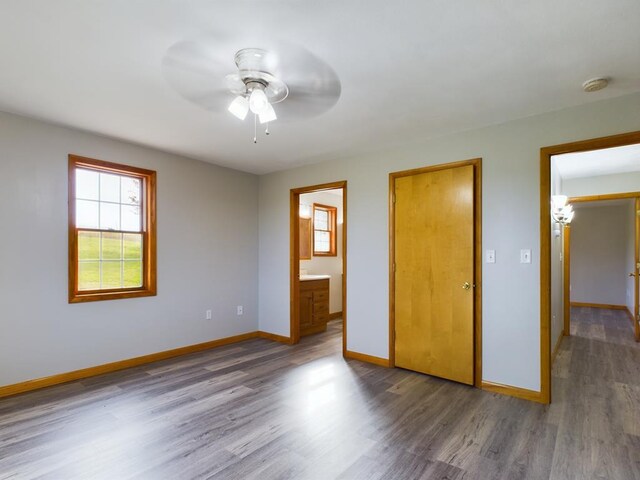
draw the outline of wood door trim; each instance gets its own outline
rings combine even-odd
[[[390,367],[395,367],[395,274],[394,270],[395,260],[395,180],[402,177],[467,166],[473,166],[474,170],[474,280],[475,284],[474,295],[474,386],[481,388],[482,384],[482,171],[482,158],[476,158],[467,160],[418,168],[414,169],[389,173],[389,180],[389,362]]]
[[[551,198],[551,157],[558,154],[588,151],[640,143],[640,131],[621,134],[540,148],[540,357],[541,361],[540,370],[540,395],[543,403],[551,403],[551,350],[550,346],[551,338],[550,332],[551,322],[551,224],[550,202]]]
[[[343,312],[342,319],[343,328],[342,341],[342,351],[344,356],[347,350],[347,221],[347,180],[290,189],[290,331],[289,344],[297,344],[300,340],[299,317],[300,300],[299,295],[299,268],[300,258],[298,245],[299,241],[299,198],[301,194],[318,192],[336,189],[343,189],[342,204],[343,221],[342,230],[342,264],[343,268],[342,281],[342,308]]]

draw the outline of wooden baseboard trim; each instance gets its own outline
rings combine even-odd
[[[352,359],[373,364],[384,367],[390,367],[389,359],[373,356],[357,352],[347,350],[343,353],[345,358]]]
[[[543,400],[541,392],[526,389],[498,383],[486,381],[482,381],[481,388],[486,391],[507,395],[526,400],[542,403],[549,403]]]
[[[564,330],[560,332],[560,333],[554,347],[551,360],[551,366],[553,366],[553,364],[558,353],[563,339],[565,335],[565,334]]]
[[[292,342],[291,341],[290,337],[287,337],[272,333],[261,331],[258,332],[258,337],[261,338],[270,340],[282,343],[290,344]]]
[[[338,312],[330,313],[329,316],[329,321],[341,318],[343,314],[342,310]]]
[[[625,307],[625,310],[630,321],[633,327],[634,326],[635,328],[634,321],[634,315],[629,309],[626,305]]]
[[[262,332],[255,331],[242,334],[193,345],[178,348],[132,358],[109,363],[45,377],[8,385],[0,386],[0,398],[73,381],[150,363],[179,356],[202,351],[260,337]]]
[[[627,307],[624,305],[601,304],[596,303],[570,302],[570,306],[575,307],[601,308],[602,309],[625,310]]]

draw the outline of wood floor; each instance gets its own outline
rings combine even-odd
[[[63,385],[0,400],[0,479],[252,479],[368,479],[640,479],[640,347],[632,339],[631,323],[622,312],[579,308],[573,310],[573,336],[565,339],[554,366],[554,404],[545,406],[398,369],[387,369],[340,357],[340,322],[332,322],[326,334],[305,337],[295,348],[259,339]]]

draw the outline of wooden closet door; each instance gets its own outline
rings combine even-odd
[[[474,383],[474,167],[468,165],[395,178],[395,362],[396,366],[468,384]]]

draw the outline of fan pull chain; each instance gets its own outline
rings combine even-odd
[[[270,134],[269,129],[269,122],[267,122],[266,125],[265,134],[268,135]]]
[[[255,145],[257,142],[257,114],[254,114],[254,137],[253,141]]]

